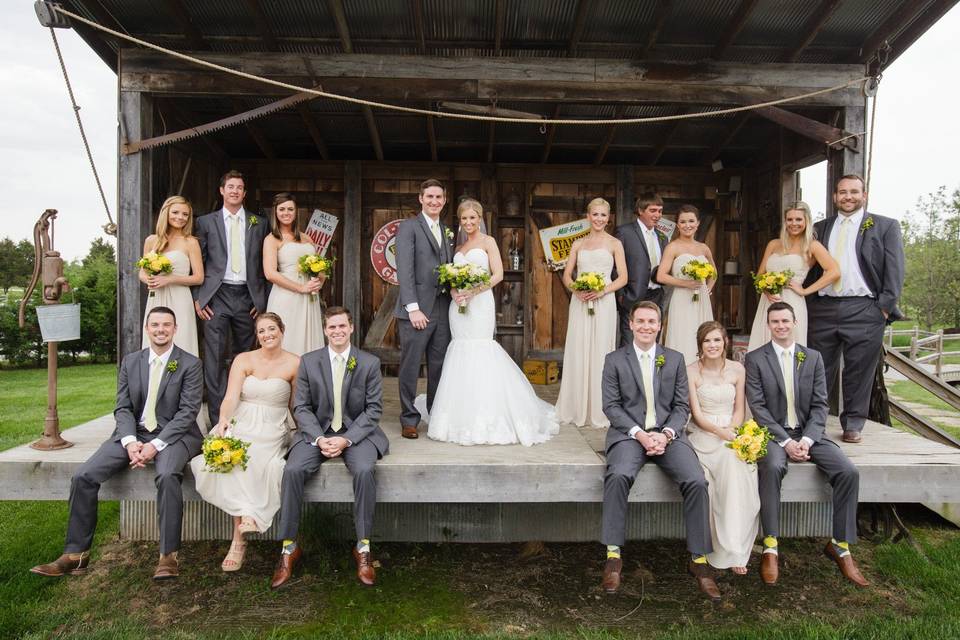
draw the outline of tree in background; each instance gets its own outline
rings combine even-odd
[[[906,261],[906,275],[902,299],[903,304],[927,330],[939,325],[960,328],[960,188],[948,194],[945,185],[937,190],[919,199],[914,211],[909,212],[902,223]]]
[[[33,270],[34,247],[32,243],[25,239],[15,243],[8,237],[0,241],[0,289],[3,289],[4,294],[8,293],[10,287],[26,287]]]

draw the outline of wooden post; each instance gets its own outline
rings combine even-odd
[[[635,177],[633,165],[618,165],[616,169],[616,197],[617,201],[616,224],[621,225],[626,224],[636,219],[636,213],[634,207],[634,181]]]
[[[935,374],[939,379],[942,375],[942,371],[944,352],[944,336],[943,329],[938,329],[937,334],[937,356],[935,368]]]
[[[119,161],[118,174],[118,284],[117,288],[118,298],[118,361],[128,354],[140,349],[142,342],[142,326],[141,316],[144,305],[142,294],[143,289],[133,265],[141,255],[144,238],[152,232],[152,151],[142,151],[127,155],[118,152]],[[119,117],[120,121],[119,144],[148,137],[153,134],[153,99],[149,94],[133,91],[121,91],[119,98]]]
[[[344,194],[342,275],[343,305],[352,312],[358,325],[361,321],[362,295],[361,267],[363,254],[361,244],[362,233],[361,182],[361,166],[359,161],[346,161],[344,168]],[[364,327],[358,326],[354,328],[359,337],[364,335]]]
[[[865,153],[861,151],[863,147],[862,140],[856,151],[848,147],[837,150],[832,148],[828,149],[827,192],[826,212],[835,212],[832,196],[836,184],[843,175],[856,174],[865,178]],[[864,97],[863,106],[845,107],[840,110],[840,118],[836,126],[840,129],[855,133],[865,132],[865,121],[866,101]]]
[[[909,358],[912,360],[916,360],[918,348],[918,340],[915,334],[911,339]]]

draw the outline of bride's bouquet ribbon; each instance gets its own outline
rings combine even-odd
[[[445,263],[438,266],[438,283],[449,290],[464,290],[486,285],[490,283],[490,273],[485,269],[475,264],[467,262],[458,264],[454,263]],[[466,304],[458,304],[458,313],[466,313],[467,308]]]
[[[703,283],[710,279],[717,278],[717,273],[715,267],[708,261],[692,260],[683,265],[681,270],[681,274],[693,280]],[[693,302],[699,301],[699,290],[693,291]]]
[[[162,253],[154,251],[146,254],[136,261],[135,265],[137,269],[142,269],[152,276],[172,273],[173,267],[171,260]],[[149,297],[155,296],[155,290],[149,290]]]
[[[604,291],[606,286],[606,280],[603,274],[596,272],[584,272],[579,274],[572,284],[573,291],[587,291],[599,293]],[[591,300],[586,302],[587,308],[588,315],[595,315],[595,301]]]
[[[767,453],[767,444],[773,437],[767,428],[759,425],[756,421],[751,419],[746,422],[736,429],[736,435],[733,441],[726,443],[726,447],[731,448],[739,459],[749,464],[754,464]]]

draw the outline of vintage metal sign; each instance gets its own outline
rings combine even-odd
[[[589,220],[583,218],[576,221],[539,230],[539,234],[545,257],[551,269],[559,270],[563,268],[569,256],[571,247],[574,241],[589,234],[590,230]]]
[[[375,234],[371,245],[370,258],[374,270],[380,278],[392,285],[398,285],[396,269],[396,236],[399,225],[403,220],[399,219],[384,224]]]

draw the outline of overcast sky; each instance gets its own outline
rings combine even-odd
[[[59,209],[55,244],[67,260],[84,256],[93,238],[105,237],[100,227],[107,221],[82,145],[48,30],[38,24],[31,1],[5,2],[5,20],[0,27],[0,78],[6,94],[0,104],[0,183],[4,197],[5,220],[0,237],[31,238],[33,224],[45,208]],[[945,184],[951,190],[960,186],[956,147],[960,139],[960,120],[956,116],[959,94],[950,60],[956,60],[955,47],[960,37],[960,7],[954,8],[886,71],[880,88],[870,204],[872,211],[900,218],[920,197]],[[60,29],[57,33],[112,214],[116,215],[117,144],[116,139],[116,77],[73,31]],[[825,199],[825,165],[803,171],[803,195],[815,213],[823,211]]]

